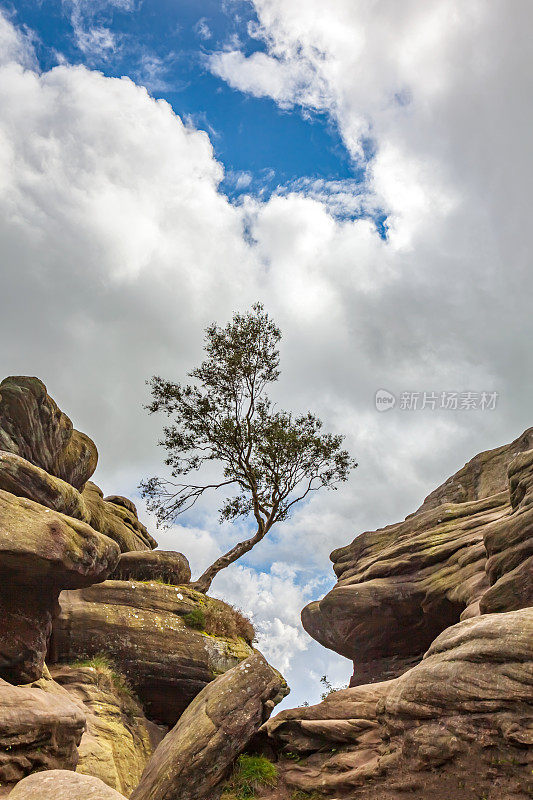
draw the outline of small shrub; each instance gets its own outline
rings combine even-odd
[[[78,668],[92,668],[101,676],[108,679],[119,693],[128,697],[128,698],[137,700],[133,689],[127,678],[118,670],[114,662],[107,655],[100,653],[90,658],[78,660],[73,663],[71,667]]]
[[[259,787],[264,786],[272,787],[276,785],[278,776],[278,771],[276,766],[266,758],[262,756],[241,755],[238,759],[235,766],[231,777],[225,790],[230,792],[239,800],[243,800],[254,797],[256,792]]]
[[[194,608],[194,609],[185,615],[184,615],[183,619],[186,625],[191,628],[198,630],[206,630],[206,617],[203,609],[199,608]]]
[[[323,800],[323,796],[317,791],[307,791],[300,789],[295,789],[291,794],[291,800]]]
[[[204,611],[206,624],[205,629],[210,634],[227,638],[242,638],[251,645],[255,638],[255,631],[251,622],[241,611],[230,606],[222,601],[217,600],[216,602],[211,602],[205,607]]]
[[[322,683],[326,691],[321,694],[322,701],[324,700],[331,694],[341,690],[346,687],[338,686],[333,686],[327,677],[327,675],[323,675],[319,682]]]

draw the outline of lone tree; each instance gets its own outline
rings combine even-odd
[[[154,477],[141,483],[142,496],[148,500],[148,508],[156,513],[158,525],[168,526],[179,516],[190,509],[206,491],[235,486],[236,494],[225,499],[219,511],[221,521],[249,517],[255,519],[256,531],[252,537],[237,544],[213,563],[192,585],[205,594],[217,573],[249,551],[264,538],[275,524],[287,519],[294,505],[322,487],[336,488],[335,484],[346,481],[351,469],[357,465],[341,447],[344,436],[321,433],[322,423],[312,412],[298,417],[277,409],[265,394],[266,387],[278,379],[280,331],[258,302],[247,314],[234,314],[232,321],[222,328],[215,324],[207,326],[204,347],[207,358],[187,376],[195,380],[192,385],[170,382],[154,376],[150,382],[153,400],[146,408],[151,412],[165,411],[171,420],[160,443],[167,451],[166,461],[174,478],[199,472],[206,462],[217,462],[222,468],[221,479],[214,482],[175,482]]]

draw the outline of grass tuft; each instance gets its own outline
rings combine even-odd
[[[241,638],[251,645],[255,639],[255,630],[251,622],[240,610],[236,609],[222,601],[209,598],[208,602],[204,602],[201,607],[194,608],[182,618],[188,627],[206,632],[211,635],[231,639]]]
[[[223,791],[232,795],[238,800],[246,800],[254,797],[258,788],[263,787],[273,787],[277,784],[278,776],[278,771],[276,765],[263,756],[255,756],[243,754],[239,757],[234,767],[232,775]]]
[[[108,679],[119,693],[133,700],[137,700],[134,690],[126,677],[117,668],[114,662],[107,655],[100,653],[90,658],[77,660],[70,665],[75,668],[92,668],[101,676]]]
[[[203,610],[199,608],[195,608],[188,613],[184,615],[183,619],[186,625],[190,628],[203,631],[206,630],[206,618]]]

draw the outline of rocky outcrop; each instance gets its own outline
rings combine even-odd
[[[430,797],[477,798],[527,798],[532,787],[533,743],[533,608],[477,617],[454,625],[437,638],[419,664],[395,680],[333,692],[322,704],[282,712],[263,727],[263,733],[276,751],[297,754],[298,758],[279,762],[284,781],[293,788],[332,795],[349,790],[352,797],[365,798],[407,796],[420,800]]]
[[[3,580],[0,590],[0,677],[15,683],[29,682],[41,677],[50,632],[59,594],[62,589],[86,586],[104,579],[114,567],[120,553],[115,542],[99,533],[85,523],[55,512],[33,502],[0,490],[0,565]]]
[[[72,666],[63,665],[50,670],[54,681],[66,690],[70,699],[79,705],[86,717],[86,728],[78,748],[77,772],[100,778],[107,785],[128,796],[138,783],[148,760],[167,731],[150,722],[145,716],[139,703],[132,690],[114,665],[100,658],[82,665]]]
[[[482,613],[498,612],[522,608],[533,605],[533,449],[520,455],[511,464],[509,470],[511,510],[508,516],[488,529],[485,536],[485,545],[488,556],[486,569],[492,587],[481,598],[480,607]]]
[[[114,568],[121,550],[150,550],[157,544],[138,519],[134,503],[115,495],[105,500],[100,489],[88,480],[96,467],[97,450],[90,438],[74,429],[70,420],[49,396],[44,385],[36,378],[17,377],[5,379],[0,385],[0,567],[3,579],[0,586],[0,677],[15,683],[29,682],[41,676],[53,618],[58,609],[58,595],[64,589],[75,589],[103,581]]]
[[[48,693],[37,687],[13,686],[0,679],[0,785],[12,784],[34,771],[61,768],[75,770],[78,758],[77,746],[80,742],[85,725],[85,715],[78,705],[65,696]]]
[[[127,506],[124,502],[116,502],[116,498],[112,499],[104,499],[102,490],[90,480],[85,487],[82,497],[89,514],[90,523],[95,529],[108,536],[118,543],[122,552],[135,551],[145,551],[156,547],[157,543],[138,519],[135,505],[130,501]]]
[[[115,580],[132,581],[156,581],[177,586],[186,584],[190,582],[191,572],[188,560],[181,552],[156,550],[144,552],[130,552],[122,554],[113,573],[110,577]]]
[[[512,444],[478,456],[427,498],[421,508],[402,523],[360,536],[352,544],[332,553],[339,582],[324,599],[305,608],[301,617],[306,627],[320,642],[354,659],[355,675],[351,688],[332,693],[319,705],[284,711],[264,726],[254,744],[284,758],[279,761],[282,785],[289,790],[319,791],[330,797],[349,792],[351,798],[399,800],[407,795],[415,800],[479,800],[527,800],[533,790],[533,600],[531,571],[533,551],[533,454],[530,430]],[[427,648],[422,659],[419,647]]]
[[[148,717],[164,724],[173,725],[190,702],[210,681],[252,654],[251,644],[242,637],[253,637],[253,629],[232,609],[220,601],[202,595],[185,586],[173,586],[154,581],[127,581],[109,580],[101,584],[77,591],[63,592],[60,599],[61,611],[55,626],[52,657],[54,661],[72,662],[77,659],[104,654],[118,664],[139,696]]]
[[[520,579],[522,599],[513,604],[488,605],[500,590],[508,593],[509,577],[482,600],[490,586],[500,574],[504,563],[517,565],[510,554],[506,562],[502,552],[509,550],[507,540],[513,539],[513,551],[530,552],[531,540],[528,530],[528,506],[516,508],[511,503],[506,470],[511,469],[511,477],[532,466],[530,457],[525,452],[515,461],[517,454],[532,443],[533,429],[529,429],[512,444],[477,456],[427,498],[419,510],[404,521],[357,537],[351,544],[331,553],[339,583],[320,601],[309,604],[302,612],[302,621],[306,630],[321,643],[354,661],[354,684],[395,677],[418,662],[434,638],[449,626],[463,619],[480,614],[480,601],[485,611],[527,606],[530,589],[525,589],[526,578],[522,573]],[[532,574],[520,555],[519,571]],[[520,533],[511,534],[511,526],[522,528]]]
[[[179,552],[153,551],[157,544],[139,520],[134,502],[117,494],[105,497],[100,488],[89,480],[96,466],[97,450],[90,439],[73,428],[72,423],[49,396],[44,385],[35,378],[8,378],[0,384],[0,694],[0,796],[20,797],[83,800],[130,796],[162,738],[199,693],[233,669],[233,677],[206,696],[174,742],[185,749],[193,735],[202,743],[198,786],[212,786],[285,692],[283,680],[253,649],[254,631],[250,622],[230,606],[192,590],[188,560]],[[174,743],[169,763],[176,773]],[[159,786],[161,762],[155,761],[158,774],[154,786]],[[192,761],[182,775],[194,774]]]
[[[96,467],[98,455],[95,445],[89,437],[73,428],[71,421],[58,407],[49,395],[43,383],[36,378],[22,377],[10,377],[0,383],[0,489],[34,501],[46,507],[90,524],[94,529],[117,542],[122,552],[133,550],[151,550],[157,544],[139,520],[135,505],[126,498],[115,495],[105,499],[99,487],[89,481]]]
[[[9,377],[0,382],[0,450],[18,455],[52,475],[65,481],[80,491],[96,469],[98,455],[95,445],[89,437],[73,428],[72,422],[59,408],[48,394],[45,385],[35,377]]]
[[[509,444],[478,454],[456,473],[445,481],[442,485],[430,493],[416,513],[436,508],[446,503],[460,504],[489,497],[508,490],[508,467],[518,454],[533,448],[533,428],[529,428],[515,440]]]
[[[108,786],[97,778],[62,770],[53,770],[30,775],[19,783],[9,796],[11,800],[58,800],[125,800],[124,796]]]
[[[275,705],[287,694],[286,684],[280,675],[270,667],[262,656],[256,652],[240,664],[218,678],[201,692],[186,710],[173,730],[165,737],[147,766],[139,785],[132,795],[130,800],[165,800],[171,797],[175,800],[201,800],[210,796],[227,772],[229,767],[263,722],[267,719]]]

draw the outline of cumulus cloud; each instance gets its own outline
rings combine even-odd
[[[298,626],[299,607],[334,583],[326,554],[363,530],[394,521],[413,510],[430,490],[479,450],[510,440],[531,423],[529,194],[532,174],[528,3],[518,1],[511,16],[503,3],[409,2],[356,3],[333,0],[326,16],[318,0],[255,0],[266,52],[260,57],[219,53],[212,67],[239,90],[271,96],[278,103],[328,111],[355,160],[374,147],[363,187],[305,182],[282,188],[266,201],[251,196],[236,207],[222,193],[223,168],[215,159],[209,138],[129,79],[112,79],[83,67],[64,66],[39,74],[27,38],[0,14],[0,242],[3,258],[0,326],[2,374],[39,374],[62,408],[99,443],[100,463],[96,477],[107,493],[133,494],[140,478],[159,472],[162,458],[155,445],[162,423],[141,409],[148,396],[144,380],[154,373],[179,378],[200,359],[203,327],[261,299],[283,330],[282,375],[274,399],[295,411],[317,410],[330,430],[343,432],[360,465],[348,486],[315,497],[238,566],[217,578],[216,591],[254,613],[264,649],[287,668],[304,700],[303,682],[326,672],[334,684],[346,679],[350,665],[310,641]],[[375,411],[374,392],[381,387],[393,392],[435,390],[497,390],[501,396],[496,411]],[[217,528],[214,502],[169,532],[156,534],[164,546],[186,551],[196,572],[238,534],[231,527]],[[387,239],[381,237],[372,220],[376,208],[387,212]]]

